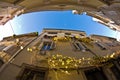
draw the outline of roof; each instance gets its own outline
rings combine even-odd
[[[93,34],[89,36],[94,37],[94,36],[97,37],[101,37],[108,38],[114,40],[116,40],[116,38],[106,36]]]
[[[69,29],[62,29],[50,28],[45,28],[42,30],[59,30],[70,31],[82,32],[86,32],[84,31],[77,30]]]
[[[30,33],[23,34],[15,35],[15,34],[12,36],[4,37],[3,40],[8,39],[15,38],[26,37],[26,36],[29,37],[33,37],[38,36],[38,32],[32,32]]]

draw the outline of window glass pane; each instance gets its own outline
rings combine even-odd
[[[43,44],[42,50],[46,50],[47,44]]]
[[[80,34],[80,36],[86,36],[84,34]]]
[[[4,63],[0,58],[0,68]]]
[[[44,80],[45,76],[45,72],[38,70],[40,71],[31,69],[25,69],[23,72],[20,80]]]
[[[87,49],[82,45],[84,44],[78,43],[75,44],[79,47],[80,50],[85,51]]]
[[[82,50],[82,46],[78,43],[75,44],[79,47],[80,50]]]
[[[41,50],[50,50],[51,48],[51,46],[52,42],[45,42],[43,45],[43,46]]]
[[[96,44],[103,50],[106,50],[106,47],[101,43],[97,42]]]
[[[50,50],[51,44],[52,43],[48,43],[47,46],[46,50]]]
[[[11,46],[8,50],[4,51],[10,55],[12,55],[17,52],[20,48],[21,47],[17,46],[13,45],[15,46]]]
[[[4,45],[0,45],[0,51],[1,51],[7,46]]]
[[[57,32],[48,32],[48,34],[57,34]]]
[[[115,76],[117,80],[120,80],[120,71],[115,65],[111,67],[111,70]]]
[[[75,44],[76,43],[72,43],[74,49],[77,50],[77,48]]]
[[[51,44],[51,49],[54,49],[55,47],[55,43],[53,41]]]
[[[93,69],[85,71],[85,74],[87,78],[87,80],[108,80],[101,69]]]
[[[64,33],[67,35],[71,35],[71,33]]]

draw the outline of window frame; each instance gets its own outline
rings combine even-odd
[[[107,50],[107,48],[104,44],[100,42],[96,42],[96,45],[102,50]]]
[[[75,48],[75,50],[84,52],[88,50],[87,49],[81,42],[74,42],[72,43],[74,48]],[[78,44],[78,45],[77,46],[77,44]],[[83,49],[82,50],[82,48],[83,48]]]
[[[91,78],[87,76],[91,76],[93,79],[93,77],[98,80],[100,79],[98,77],[97,79],[98,74],[97,74],[95,73],[99,73],[99,74],[100,75],[105,79],[103,80],[108,80],[108,78],[104,71],[103,71],[102,67],[97,68],[96,67],[92,68],[84,70],[84,74],[86,78],[86,80],[91,80],[88,78]],[[91,74],[90,75],[90,73],[91,73]]]
[[[4,63],[4,62],[0,57],[0,68]]]
[[[18,80],[24,80],[22,79],[25,73],[24,73],[26,69],[30,69],[30,71],[45,72],[44,79],[45,80],[47,80],[48,76],[48,74],[49,70],[48,72],[49,69],[44,67],[40,67],[36,66],[23,63],[22,65],[22,69],[21,70],[16,78]],[[34,73],[34,75],[35,75],[35,74]]]
[[[56,45],[54,41],[44,41],[44,43],[43,41],[40,49],[40,53],[38,54],[45,55],[46,55],[46,51],[50,51],[55,49]],[[45,43],[50,43],[50,45],[49,49],[43,49]],[[54,45],[54,46],[53,47],[53,45]],[[48,46],[47,45],[47,47],[48,47]]]
[[[44,41],[40,50],[41,51],[49,51],[55,49],[56,46],[54,41]],[[43,48],[46,43],[47,45],[46,44],[47,47],[48,48],[48,45],[50,45],[49,47],[51,47],[48,49],[44,48],[46,49],[43,49]],[[53,47],[53,45],[54,45],[54,46]]]

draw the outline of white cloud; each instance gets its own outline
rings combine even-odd
[[[12,21],[11,19],[11,23],[15,31],[18,31],[16,33],[20,31],[21,29],[22,31],[22,18],[15,17]]]
[[[117,41],[120,41],[120,32],[118,32],[117,31],[116,36]]]
[[[2,24],[0,27],[0,40],[4,39],[2,38],[5,37],[10,36],[14,34],[12,30],[11,26],[9,22],[8,22],[3,26]]]
[[[22,27],[22,25],[18,24],[18,28],[21,29]]]
[[[97,22],[102,21],[98,19],[93,17],[92,20]]]

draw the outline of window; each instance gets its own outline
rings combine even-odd
[[[10,48],[14,46],[15,45],[10,45],[6,47],[3,49],[4,52],[9,50]]]
[[[20,48],[19,46],[14,45],[10,45],[6,47],[2,50],[5,52],[9,54],[10,55],[12,55],[17,52]]]
[[[86,51],[86,47],[83,47],[85,46],[80,43],[81,42],[76,42],[72,44],[74,45],[72,46],[74,46],[76,50],[80,50],[84,52]]]
[[[45,35],[44,34],[44,38],[49,38],[49,36]]]
[[[46,51],[53,50],[55,47],[55,43],[51,41],[52,42],[43,42],[43,44],[41,50],[40,49],[40,54],[45,55],[46,53]]]
[[[80,34],[80,36],[86,36],[84,34]]]
[[[53,42],[44,42],[42,47],[41,50],[51,50],[55,48],[55,43]]]
[[[44,35],[44,38],[47,39],[51,39],[57,36],[53,35],[55,36],[52,36],[48,35]]]
[[[118,55],[116,62],[117,60],[117,64],[119,65],[120,68],[120,57]]]
[[[4,63],[2,59],[0,59],[0,68]]]
[[[48,34],[57,34],[57,32],[48,32]]]
[[[114,44],[112,43],[106,43],[106,45],[110,47],[114,47]]]
[[[51,42],[44,42],[43,46],[41,50],[50,50],[51,44]]]
[[[106,45],[110,47],[114,47],[119,46],[119,43],[113,42],[111,43],[106,43]]]
[[[4,45],[0,45],[0,51],[1,51],[7,46]]]
[[[103,71],[101,68],[97,69],[98,68],[93,68],[95,69],[86,70],[85,73],[87,80],[108,80]]]
[[[111,70],[115,76],[117,80],[120,80],[120,70],[116,67],[118,66],[114,65],[110,68]]]
[[[102,50],[106,50],[107,49],[102,43],[98,42],[96,43]]]
[[[71,35],[71,33],[65,33],[65,35]]]
[[[20,78],[19,76],[17,80],[46,80],[47,78],[47,74],[48,70],[45,68],[41,68],[32,66],[28,65],[30,66],[27,66],[22,70],[20,76],[19,74]]]

